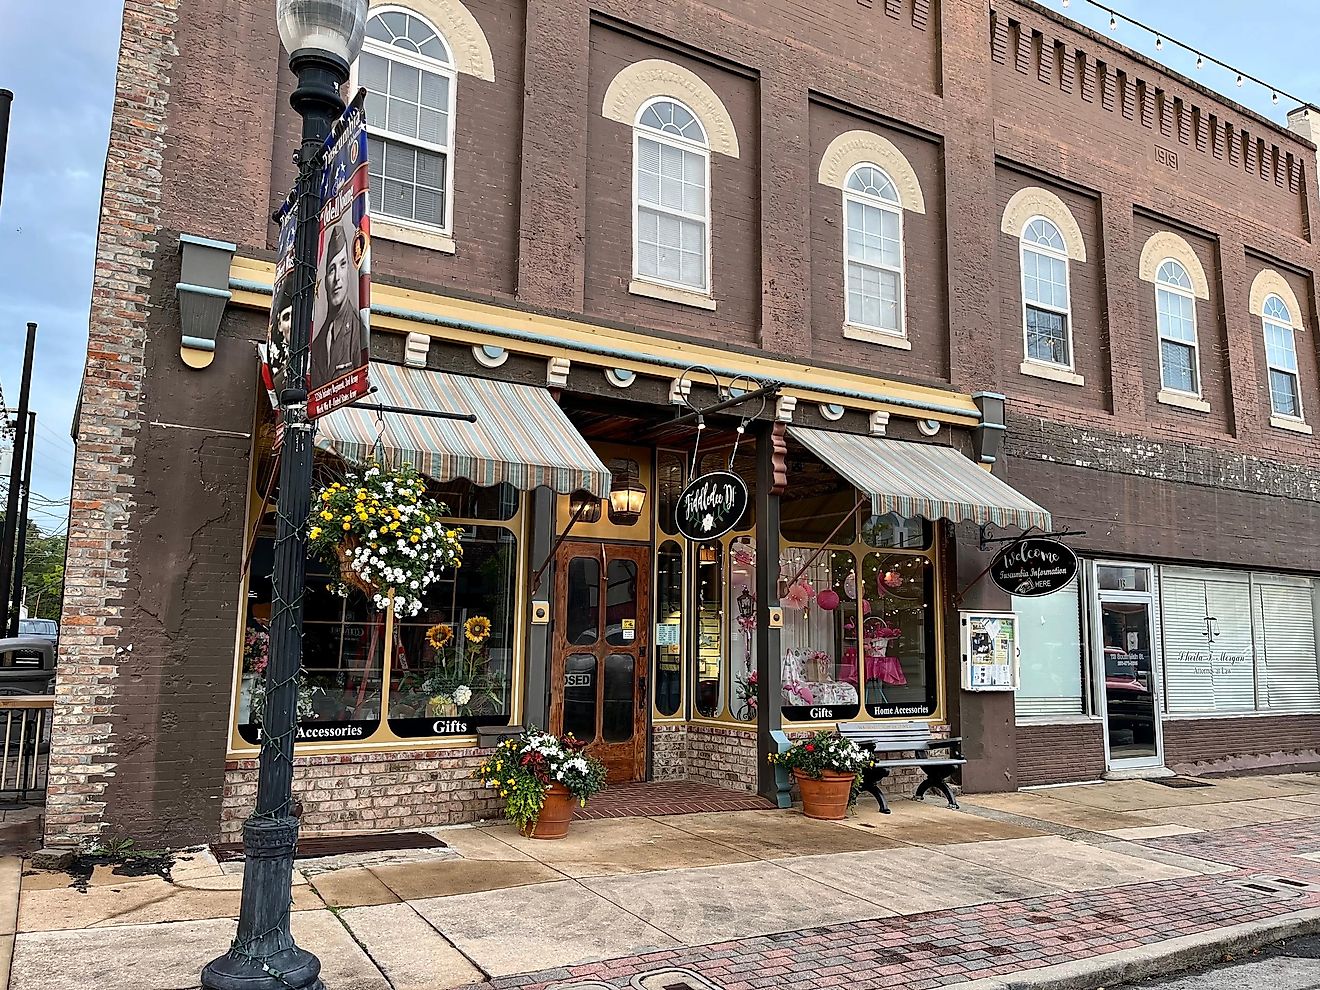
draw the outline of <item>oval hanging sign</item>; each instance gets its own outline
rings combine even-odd
[[[989,572],[992,579],[999,588],[1011,595],[1029,597],[1048,595],[1062,589],[1073,580],[1078,571],[1078,560],[1072,548],[1052,538],[1029,537],[1006,546],[994,559]]]
[[[727,471],[717,471],[696,478],[685,487],[678,500],[675,523],[679,533],[691,540],[702,541],[718,538],[733,529],[745,513],[749,503],[749,495],[746,483],[737,475]]]

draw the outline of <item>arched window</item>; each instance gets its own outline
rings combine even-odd
[[[1271,406],[1273,415],[1301,420],[1303,417],[1293,319],[1288,307],[1278,295],[1268,295],[1262,308],[1262,316],[1269,380]]]
[[[704,293],[709,293],[709,191],[710,155],[706,131],[695,115],[683,104],[670,98],[656,98],[643,104],[634,126],[635,143],[634,220],[634,272],[637,279]]]
[[[456,74],[452,54],[443,37],[427,20],[403,8],[380,8],[369,18],[363,49],[357,65],[357,84],[369,92],[366,100],[372,211],[396,221],[446,233],[451,230],[452,160]]]
[[[1028,361],[1053,365],[1071,370],[1073,363],[1071,340],[1068,254],[1064,239],[1057,226],[1046,217],[1036,216],[1028,220],[1020,236],[1024,311],[1025,355]]]
[[[904,336],[902,209],[899,194],[889,175],[877,166],[863,162],[852,169],[848,177],[843,194],[845,217],[845,282],[847,298],[846,320],[849,325]]]
[[[1192,281],[1185,267],[1177,260],[1165,259],[1157,270],[1155,294],[1160,354],[1162,388],[1200,397],[1201,392],[1195,299]]]

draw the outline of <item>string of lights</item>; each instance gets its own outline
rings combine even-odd
[[[1248,80],[1271,93],[1271,103],[1278,105],[1281,95],[1299,106],[1310,106],[1311,102],[1288,92],[1250,73],[1172,37],[1167,33],[1096,0],[1081,1],[1110,15],[1109,24],[1110,31],[1117,31],[1120,22],[1134,27],[1154,37],[1154,49],[1163,52],[1166,42],[1196,57],[1196,69],[1203,69],[1208,63],[1224,70],[1235,77],[1236,86],[1241,87]],[[1062,7],[1070,8],[1072,0],[1061,0]]]

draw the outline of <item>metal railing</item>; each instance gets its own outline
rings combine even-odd
[[[3,727],[3,744],[0,748],[0,794],[14,794],[19,801],[26,801],[44,794],[47,782],[51,721],[54,699],[53,695],[37,696],[0,696],[0,721]]]

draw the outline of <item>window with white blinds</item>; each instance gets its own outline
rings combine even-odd
[[[685,106],[673,100],[663,99],[649,102],[639,115],[635,135],[635,277],[700,292],[708,292],[709,184],[709,152],[706,134],[700,122]]]
[[[1166,707],[1171,714],[1244,714],[1260,711],[1320,710],[1320,671],[1317,666],[1314,582],[1282,576],[1184,568],[1163,568],[1160,581]]]
[[[1013,608],[1018,617],[1020,660],[1020,685],[1015,697],[1016,717],[1068,716],[1084,714],[1083,685],[1083,660],[1079,584],[1075,581],[1053,594],[1036,597],[1013,597]]]
[[[1261,675],[1262,706],[1273,711],[1320,711],[1320,673],[1317,669],[1317,650],[1315,630],[1315,593],[1310,583],[1288,583],[1262,578],[1256,582],[1257,654]]]

